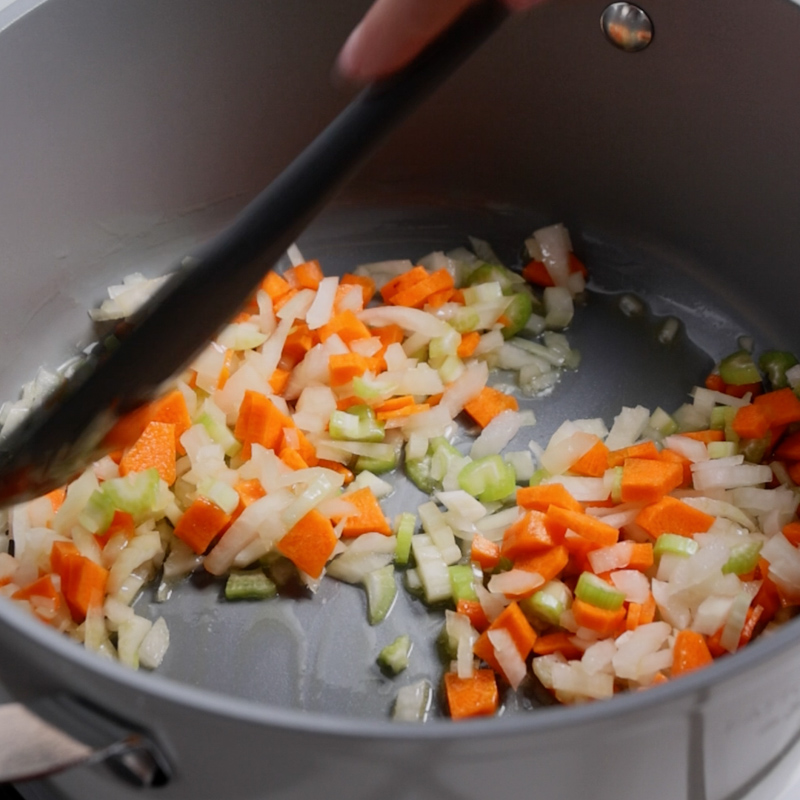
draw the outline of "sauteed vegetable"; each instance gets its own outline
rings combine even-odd
[[[166,622],[137,616],[133,605],[143,585],[159,579],[158,597],[165,602],[176,582],[198,569],[225,580],[224,601],[269,601],[291,584],[313,594],[323,579],[362,585],[367,597],[366,624],[379,625],[390,613],[400,585],[442,617],[442,704],[453,719],[496,713],[505,691],[536,681],[561,702],[580,702],[668,681],[738,649],[791,614],[800,600],[800,523],[796,515],[800,475],[800,367],[792,354],[770,351],[757,360],[746,350],[734,352],[678,410],[623,408],[608,428],[605,419],[566,420],[544,446],[535,440],[535,397],[556,390],[560,371],[580,366],[564,332],[583,296],[587,271],[572,252],[567,231],[559,225],[541,229],[526,241],[523,275],[505,268],[485,242],[420,259],[365,265],[341,277],[325,277],[319,265],[292,250],[293,267],[268,274],[247,308],[211,343],[167,394],[149,408],[145,426],[133,446],[102,459],[66,488],[11,510],[12,553],[0,552],[0,592],[84,645],[132,666],[158,667],[169,643]],[[124,318],[155,285],[136,277],[111,290],[96,319]],[[400,719],[424,719],[441,676],[399,689],[393,715]],[[380,505],[402,473],[426,495],[417,508],[390,519]],[[412,660],[415,631],[409,630],[374,656],[386,675],[400,674]],[[24,402],[3,410],[7,426],[20,416]]]

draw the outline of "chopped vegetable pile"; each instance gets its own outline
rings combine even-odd
[[[537,682],[562,703],[581,702],[658,684],[712,663],[793,615],[800,602],[800,522],[797,517],[800,477],[800,365],[791,353],[735,351],[678,410],[623,408],[608,429],[604,419],[566,420],[546,443],[508,450],[536,421],[528,398],[552,391],[562,370],[578,368],[579,357],[562,331],[569,326],[588,277],[562,225],[537,230],[526,243],[527,264],[520,275],[502,265],[486,242],[420,259],[364,265],[340,277],[324,277],[319,265],[291,249],[292,268],[268,274],[249,304],[149,410],[136,443],[97,462],[68,486],[9,511],[10,540],[0,536],[0,593],[88,647],[133,667],[158,667],[170,642],[166,622],[137,616],[132,605],[143,586],[159,578],[158,598],[166,601],[173,585],[197,569],[225,579],[226,601],[268,601],[293,581],[312,594],[324,578],[360,585],[366,590],[368,623],[378,625],[391,612],[399,583],[442,617],[443,677],[400,687],[392,715],[400,720],[423,720],[435,695],[453,719],[496,714],[504,692]],[[123,319],[159,284],[135,276],[111,290],[96,319]],[[427,496],[416,509],[390,519],[381,507],[400,471]],[[385,675],[397,676],[411,664],[416,631],[408,630],[373,656]],[[45,372],[0,414],[5,431],[18,422],[37,394],[58,382]]]

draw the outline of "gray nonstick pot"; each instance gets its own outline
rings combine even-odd
[[[591,271],[590,300],[568,334],[584,360],[551,397],[532,401],[538,420],[532,436],[543,442],[564,418],[614,415],[623,404],[673,407],[744,334],[758,348],[799,348],[796,306],[800,288],[800,159],[796,145],[800,122],[800,8],[788,0],[642,0],[655,32],[649,47],[631,54],[611,44],[600,23],[606,1],[562,0],[513,20],[392,138],[353,184],[298,242],[331,273],[381,258],[411,258],[464,244],[468,234],[487,239],[510,261],[534,227],[564,221]],[[773,800],[786,783],[800,748],[800,629],[795,621],[706,670],[657,688],[575,708],[548,706],[532,691],[508,698],[503,716],[458,724],[436,717],[422,725],[399,725],[387,719],[396,686],[373,666],[375,650],[406,629],[420,636],[406,681],[441,674],[434,641],[439,624],[405,598],[381,627],[366,625],[362,592],[330,580],[313,599],[247,605],[221,604],[219,583],[197,577],[184,583],[164,605],[145,593],[136,608],[168,619],[173,644],[157,673],[135,673],[82,650],[3,601],[0,605],[0,679],[13,702],[0,711],[0,751],[19,745],[33,715],[67,733],[61,760],[95,759],[19,789],[29,797],[296,800],[320,796],[377,799],[575,798],[677,800]],[[96,0],[17,0],[0,12],[0,397],[12,397],[41,364],[56,366],[92,337],[86,309],[102,300],[105,287],[131,271],[160,274],[182,253],[217,229],[292,158],[348,100],[328,78],[336,51],[367,5],[366,1],[136,0],[119,5]],[[665,347],[655,333],[667,316],[682,321],[676,341]],[[630,317],[618,302],[629,293],[643,301],[643,312]],[[400,485],[391,502],[406,507],[420,498]]]

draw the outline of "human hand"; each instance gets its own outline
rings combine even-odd
[[[365,16],[349,37],[338,57],[337,66],[340,73],[346,80],[363,83],[389,75],[409,63],[421,50],[477,0],[376,0]],[[543,0],[502,0],[511,10],[522,10],[533,6]]]

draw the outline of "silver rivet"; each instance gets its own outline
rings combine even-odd
[[[627,52],[636,52],[644,49],[651,43],[653,36],[653,23],[645,11],[639,7],[627,2],[616,2],[608,6],[601,15],[601,27],[609,41],[617,47]]]

